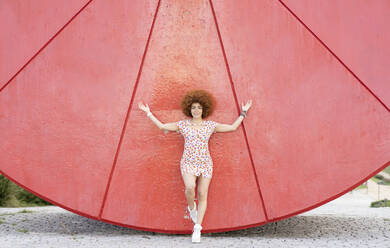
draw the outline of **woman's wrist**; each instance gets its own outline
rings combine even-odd
[[[246,110],[242,110],[240,114],[240,117],[241,115],[244,119],[246,117],[247,113],[247,111]]]
[[[149,110],[147,113],[148,118],[149,117],[153,115],[152,114]]]

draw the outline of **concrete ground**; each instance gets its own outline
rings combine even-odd
[[[202,235],[202,242],[198,244],[192,244],[190,235],[181,235],[159,234],[150,232],[138,231],[108,224],[83,217],[55,206],[28,208],[0,208],[0,248],[37,247],[41,248],[48,247],[91,247],[95,248],[106,247],[228,247],[292,247],[297,248],[302,247],[361,247],[390,248],[390,208],[370,208],[369,204],[374,200],[362,190],[355,190],[320,207],[291,218],[261,226],[244,230]],[[19,213],[22,209],[32,210],[32,213]]]

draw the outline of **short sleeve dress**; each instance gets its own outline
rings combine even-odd
[[[213,167],[213,162],[209,152],[208,146],[208,142],[211,135],[215,132],[215,128],[218,123],[210,120],[204,121],[203,122],[201,127],[195,128],[191,126],[191,120],[187,119],[176,122],[180,132],[184,138],[185,142],[184,146],[184,150],[180,164],[181,173],[186,172],[198,176],[202,175],[203,177],[210,178],[212,177]]]

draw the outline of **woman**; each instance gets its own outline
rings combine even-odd
[[[194,223],[192,238],[192,242],[200,242],[200,236],[201,226],[207,205],[207,194],[212,175],[213,163],[208,148],[208,141],[211,135],[216,132],[227,132],[236,130],[241,123],[251,105],[252,101],[250,99],[245,106],[242,103],[242,111],[239,117],[232,125],[226,124],[222,124],[212,121],[204,121],[203,119],[211,114],[213,109],[213,103],[211,95],[207,92],[203,90],[194,90],[188,92],[183,98],[181,105],[183,113],[187,116],[193,118],[175,122],[163,124],[150,112],[149,106],[139,102],[139,108],[147,113],[147,116],[161,129],[165,131],[178,131],[183,135],[185,142],[183,155],[180,163],[181,173],[185,186],[185,196],[188,203],[187,208]],[[198,210],[194,201],[195,195],[196,177],[199,177],[198,184]]]

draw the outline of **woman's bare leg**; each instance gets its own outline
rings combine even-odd
[[[211,179],[212,178],[206,178],[200,175],[198,185],[197,191],[198,189],[198,205],[197,224],[201,225],[203,220],[204,215],[207,207],[207,200],[208,190]]]
[[[185,194],[187,202],[191,209],[191,211],[194,207],[195,190],[196,180],[196,176],[185,172],[183,172],[182,176],[185,186]]]

